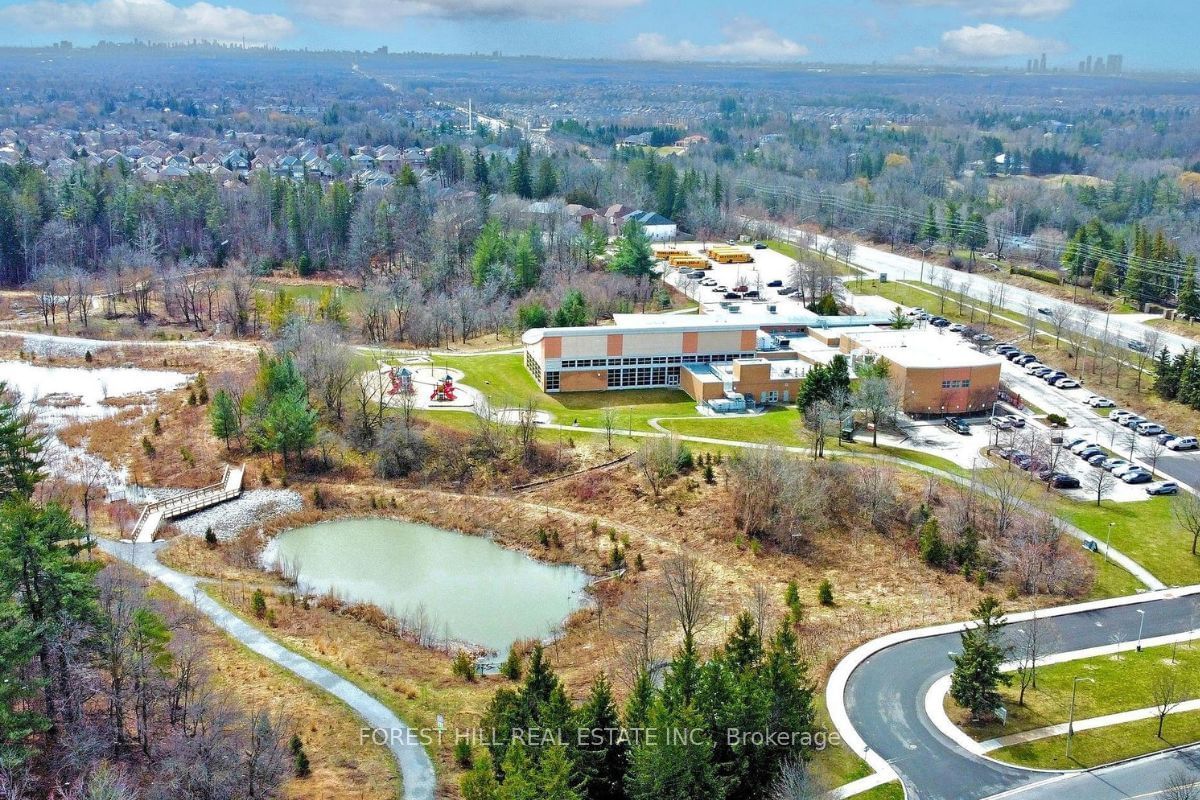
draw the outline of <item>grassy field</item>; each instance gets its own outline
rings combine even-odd
[[[856,800],[904,800],[905,794],[902,785],[897,781],[893,781],[852,796]]]
[[[285,293],[296,300],[306,300],[316,304],[327,290],[332,289],[342,300],[348,311],[356,310],[361,307],[364,299],[364,292],[349,287],[310,283],[292,283],[271,281],[260,285],[260,291],[269,299],[278,289],[283,289]]]
[[[1191,537],[1176,523],[1171,510],[1173,499],[1168,497],[1155,497],[1143,502],[1122,503],[1104,502],[1099,508],[1094,504],[1059,498],[1053,507],[1055,513],[1093,535],[1103,548],[1111,526],[1111,546],[1128,555],[1168,585],[1186,585],[1200,582],[1200,556],[1191,556]]]
[[[1153,684],[1161,670],[1173,670],[1182,687],[1190,686],[1200,672],[1200,642],[1180,643],[1175,652],[1177,664],[1171,665],[1172,647],[1166,646],[1099,656],[1040,667],[1037,672],[1038,687],[1026,689],[1024,706],[1018,705],[1019,683],[1014,676],[1014,685],[1000,689],[1009,712],[1007,724],[994,723],[986,726],[964,726],[964,730],[979,741],[1062,723],[1068,722],[1072,682],[1075,677],[1090,677],[1095,683],[1080,683],[1076,696],[1076,720],[1155,706]]]
[[[1169,716],[1165,722],[1163,738],[1157,736],[1157,719],[1147,719],[1099,729],[1077,732],[1073,738],[1071,759],[1066,758],[1066,735],[1061,735],[992,751],[988,756],[1022,766],[1046,769],[1076,769],[1093,767],[1191,743],[1200,740],[1200,712],[1192,711]]]
[[[906,307],[920,307],[931,313],[938,314],[954,322],[979,326],[985,325],[987,318],[986,309],[972,309],[972,304],[978,305],[978,301],[966,300],[961,311],[955,291],[946,292],[944,304],[937,288],[929,284],[913,282],[892,282],[880,284],[876,279],[847,282],[847,288],[855,294],[880,296]],[[987,329],[998,338],[1009,338],[1023,334],[1024,328],[1000,318],[1000,314],[1018,321],[1022,327],[1025,323],[1023,315],[998,309]]]
[[[795,260],[799,259],[801,252],[800,248],[788,242],[773,239],[762,242],[772,250]],[[849,265],[834,261],[834,274],[841,276],[851,276],[859,274],[859,270]],[[810,253],[812,258],[820,258],[820,254]]]

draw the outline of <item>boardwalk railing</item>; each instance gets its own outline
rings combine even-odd
[[[240,496],[245,467],[242,465],[235,467],[226,466],[220,481],[198,489],[167,499],[151,503],[144,507],[133,530],[133,539],[137,542],[149,542],[153,540],[159,526],[163,520],[184,516]]]

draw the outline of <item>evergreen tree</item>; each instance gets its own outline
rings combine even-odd
[[[526,232],[519,236],[513,253],[513,271],[515,288],[519,293],[537,286],[540,279],[540,261],[530,234]]]
[[[551,159],[544,156],[539,162],[537,175],[533,191],[534,197],[540,200],[547,198],[557,193],[558,189],[558,178]]]
[[[918,540],[919,553],[923,561],[930,566],[941,568],[946,566],[948,554],[945,543],[941,536],[939,523],[936,517],[930,516],[925,521],[920,528]]]
[[[480,148],[475,146],[472,156],[472,179],[477,189],[486,190],[489,186],[489,172],[487,163],[482,154]]]
[[[509,177],[509,191],[524,199],[531,199],[533,195],[533,187],[530,162],[532,157],[530,147],[526,142],[518,148],[517,156],[510,168]]]
[[[4,383],[0,381],[0,502],[12,497],[30,498],[34,488],[44,475],[43,439],[34,429],[32,416],[22,412],[11,398]]]
[[[504,777],[497,794],[498,800],[540,800],[536,766],[523,742],[517,737],[507,748],[501,767]]]
[[[1175,399],[1179,389],[1180,375],[1183,362],[1172,356],[1168,348],[1163,347],[1155,360],[1155,392],[1164,399],[1171,400]]]
[[[498,800],[499,794],[499,785],[491,758],[485,753],[476,759],[471,769],[461,777],[460,785],[463,800]]]
[[[209,414],[212,431],[215,436],[224,440],[227,451],[230,447],[231,439],[241,436],[241,427],[240,416],[231,396],[225,389],[218,389],[209,408]]]
[[[645,669],[640,669],[637,675],[634,686],[627,699],[624,711],[624,723],[626,728],[634,732],[647,730],[650,722],[650,712],[654,702],[654,686],[649,672]]]
[[[1118,277],[1116,268],[1112,261],[1108,259],[1101,259],[1098,263],[1093,278],[1093,288],[1102,294],[1111,295],[1117,291]]]
[[[594,682],[588,698],[577,714],[577,729],[584,734],[576,757],[582,779],[582,793],[589,800],[622,800],[625,796],[624,786],[629,763],[629,743],[619,733],[621,723],[607,677],[602,672]]]
[[[689,705],[670,710],[663,702],[656,702],[650,713],[650,728],[657,732],[653,742],[644,742],[634,748],[628,782],[629,800],[696,800],[700,798],[721,798],[723,792],[712,763],[712,741],[696,732],[704,730],[704,723],[696,709]]]
[[[277,396],[269,405],[263,423],[263,435],[262,440],[267,449],[280,454],[285,468],[289,462],[289,457],[300,457],[306,449],[312,445],[315,440],[317,427],[317,412],[310,406],[306,392],[301,388]]]
[[[1178,313],[1189,318],[1200,317],[1200,298],[1197,294],[1195,279],[1195,270],[1193,266],[1188,266],[1185,271],[1179,287],[1178,296]]]
[[[610,270],[641,280],[652,274],[655,261],[650,243],[643,226],[634,220],[629,220],[623,227],[620,235],[616,241],[616,251],[608,266]]]
[[[539,762],[536,781],[538,800],[582,800],[582,796],[574,786],[572,765],[569,759],[565,745],[555,745],[546,749]]]
[[[934,207],[931,203],[928,207],[926,218],[921,227],[919,234],[919,239],[923,242],[931,244],[941,239],[941,233],[936,220]]]
[[[743,611],[736,619],[734,629],[725,645],[724,656],[730,668],[736,672],[740,673],[759,668],[764,654],[762,638],[753,615],[748,611]]]
[[[978,620],[977,625],[964,630],[961,635],[962,653],[950,656],[955,666],[952,673],[950,695],[959,706],[969,711],[974,720],[990,719],[1002,702],[998,686],[1011,684],[1012,676],[1001,671],[1000,667],[1007,655],[1009,649],[1002,643],[1002,630],[1005,620],[999,602],[989,595],[983,599],[972,613]]]
[[[566,293],[560,306],[554,315],[553,324],[557,327],[567,327],[586,326],[589,316],[584,296],[578,289],[570,289]]]
[[[484,286],[497,267],[506,263],[509,258],[510,248],[499,222],[493,219],[484,225],[476,239],[474,253],[472,257],[472,282],[477,287]]]
[[[947,247],[947,254],[950,255],[961,240],[962,236],[962,223],[958,205],[952,202],[946,202],[942,230],[943,240]]]

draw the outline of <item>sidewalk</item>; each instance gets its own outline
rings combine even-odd
[[[1009,746],[1066,734],[1068,730],[1068,723],[1061,723],[980,742],[981,752],[985,753]],[[1090,718],[1074,720],[1074,729],[1076,733],[1140,720],[1156,718],[1159,714],[1159,710],[1156,706]],[[1200,710],[1200,699],[1183,702],[1169,710],[1168,715]]]

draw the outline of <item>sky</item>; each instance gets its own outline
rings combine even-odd
[[[285,48],[374,49],[384,44],[394,51],[461,53],[499,51],[506,55],[731,62],[788,62],[1024,67],[1027,59],[1046,53],[1048,65],[1072,69],[1088,55],[1123,54],[1126,70],[1200,70],[1200,50],[1192,40],[1200,20],[1200,0],[212,0],[0,0],[0,44],[44,44],[64,38],[82,46],[101,40],[189,41],[199,39],[274,45]]]

